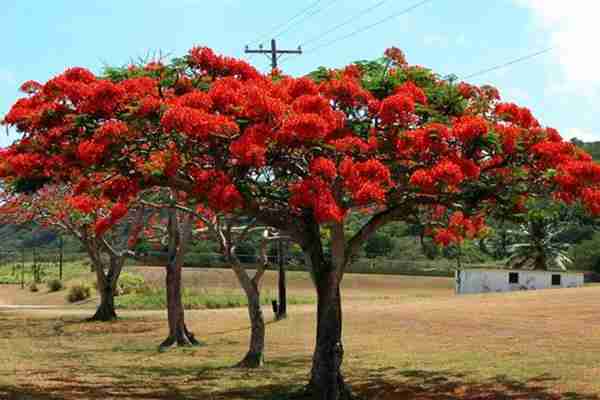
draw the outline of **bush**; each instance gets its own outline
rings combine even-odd
[[[393,247],[393,242],[392,238],[386,235],[382,234],[373,234],[367,241],[365,245],[365,250],[367,258],[374,258],[378,256],[387,256],[392,251]]]
[[[137,293],[145,290],[145,281],[142,275],[127,272],[120,274],[119,280],[117,284],[117,289],[115,295],[124,295]]]
[[[52,279],[47,282],[47,286],[50,292],[56,292],[62,290],[64,286],[63,285],[62,281],[61,281],[58,279]]]
[[[595,233],[590,240],[585,240],[576,245],[571,247],[569,255],[573,261],[573,265],[572,268],[578,270],[585,270],[589,271],[600,272],[600,233]]]
[[[78,283],[70,287],[69,291],[66,298],[71,303],[81,301],[87,299],[91,297],[91,287],[84,283]]]
[[[29,290],[32,292],[38,292],[39,290],[39,289],[36,284],[37,283],[33,282],[29,285]]]

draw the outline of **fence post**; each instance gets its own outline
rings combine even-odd
[[[60,240],[59,259],[59,280],[62,281],[63,277],[63,260],[64,244],[63,237],[64,236],[60,235]]]
[[[21,289],[24,289],[24,283],[25,265],[25,249],[24,246],[21,250],[22,254],[21,274]]]

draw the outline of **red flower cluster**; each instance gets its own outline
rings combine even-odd
[[[329,99],[333,101],[335,105],[343,109],[346,108],[354,108],[367,106],[373,97],[369,92],[362,88],[355,78],[347,75],[342,75],[341,77],[332,79],[321,84],[321,92]]]
[[[585,207],[589,210],[592,215],[596,216],[600,216],[600,190],[591,188],[585,188],[582,192],[582,200]]]
[[[257,70],[244,61],[217,55],[209,48],[205,47],[195,47],[190,50],[188,58],[191,65],[194,67],[211,76],[235,76],[245,80],[258,78],[260,75]]]
[[[114,201],[123,202],[129,200],[138,194],[140,190],[137,182],[125,177],[121,176],[117,176],[107,181],[103,182],[101,187],[103,196]]]
[[[403,84],[399,86],[395,89],[395,94],[404,94],[409,96],[415,103],[422,104],[427,104],[427,97],[424,91],[419,87],[411,81],[408,81]]]
[[[211,208],[215,210],[226,212],[230,212],[243,206],[243,198],[231,180],[224,172],[213,170],[201,170],[197,169],[191,173],[196,185],[194,192],[196,196],[206,198]]]
[[[379,114],[382,124],[387,125],[398,125],[405,127],[417,121],[414,113],[415,109],[415,102],[411,95],[401,92],[403,93],[396,94],[386,98],[381,103]]]
[[[98,140],[105,140],[109,141],[118,140],[128,133],[129,130],[127,125],[124,122],[116,120],[109,120],[102,124],[95,132],[95,138]]]
[[[452,130],[454,136],[460,139],[463,143],[467,143],[483,136],[487,134],[488,130],[488,124],[484,118],[477,116],[466,116],[460,118],[454,122]]]
[[[189,137],[199,140],[205,140],[211,135],[233,136],[239,132],[239,126],[227,116],[211,114],[189,107],[175,106],[168,109],[164,114],[161,120],[162,127],[168,132],[174,131],[184,133]]]
[[[78,211],[86,214],[90,214],[96,211],[99,205],[98,200],[90,196],[83,194],[79,194],[81,195],[76,195],[69,198],[67,200],[68,205],[72,207]]]
[[[77,155],[80,160],[85,164],[89,166],[94,165],[100,162],[104,156],[106,152],[107,148],[106,144],[102,143],[92,140],[87,140],[79,143],[77,150]]]
[[[266,139],[269,135],[268,126],[260,125],[255,125],[245,130],[245,132],[237,139],[232,142],[229,149],[232,155],[240,165],[259,167],[265,165],[266,161],[266,157],[265,157],[267,149],[266,144]]]
[[[411,185],[418,187],[425,192],[430,193],[434,192],[436,185],[442,183],[451,187],[456,187],[465,180],[465,174],[462,168],[455,162],[449,159],[445,159],[436,164],[434,167],[429,170],[420,169],[416,171],[411,175],[410,182]],[[477,166],[467,160],[460,160],[469,175],[478,175],[479,171]]]
[[[378,160],[374,159],[370,159],[362,162],[353,162],[350,157],[346,157],[340,164],[339,169],[340,174],[344,179],[344,186],[350,193],[356,205],[366,205],[372,203],[384,203],[386,199],[386,192],[393,186],[390,171],[385,165]]]
[[[521,127],[527,129],[536,127],[540,126],[538,121],[534,117],[529,109],[520,107],[512,103],[501,103],[496,105],[494,112],[497,116],[504,120]]]
[[[482,216],[477,216],[470,218],[465,216],[461,211],[457,211],[450,216],[448,226],[447,228],[440,228],[435,230],[434,241],[437,245],[446,246],[453,244],[460,244],[465,238],[472,239],[486,231],[485,221]]]
[[[331,191],[330,185],[322,179],[316,178],[306,178],[297,183],[291,185],[290,190],[291,194],[289,202],[292,207],[299,209],[312,209],[316,219],[319,223],[332,222],[338,222],[342,221],[345,215],[345,210],[338,205]]]
[[[335,163],[331,160],[324,157],[317,157],[311,161],[309,168],[311,175],[315,177],[319,177],[323,179],[331,181],[337,176],[337,172]]]

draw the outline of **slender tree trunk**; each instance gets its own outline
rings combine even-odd
[[[109,269],[105,274],[103,265],[96,265],[98,261],[94,262],[97,279],[97,287],[100,294],[100,303],[94,315],[87,320],[92,321],[111,321],[117,319],[114,303],[114,297],[118,280],[123,264],[123,260],[117,257],[111,257]]]
[[[344,353],[342,341],[342,318],[341,295],[338,278],[335,272],[331,271],[323,274],[318,274],[316,283],[317,295],[317,334],[309,387],[314,399],[323,400],[346,400],[352,398],[351,392],[344,380],[341,370]]]
[[[178,346],[188,346],[201,344],[195,338],[192,332],[187,329],[184,317],[184,309],[182,301],[181,287],[182,271],[182,265],[174,259],[168,263],[166,270],[167,309],[169,330],[169,336],[161,343],[160,348],[165,349],[175,344]]]
[[[248,352],[242,360],[238,363],[237,367],[250,368],[258,368],[264,365],[265,331],[265,326],[263,314],[260,303],[260,292],[257,285],[254,282],[250,281],[250,286],[243,285],[248,301],[248,311],[251,324],[251,332]]]

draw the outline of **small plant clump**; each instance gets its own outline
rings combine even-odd
[[[38,288],[36,283],[34,282],[32,282],[29,286],[29,290],[32,292],[38,292],[39,290],[39,288]]]
[[[63,283],[61,280],[57,279],[52,279],[47,282],[47,286],[50,292],[56,292],[62,290],[64,287]]]
[[[70,287],[69,291],[66,298],[71,303],[82,301],[91,297],[91,287],[84,283],[78,283]]]

